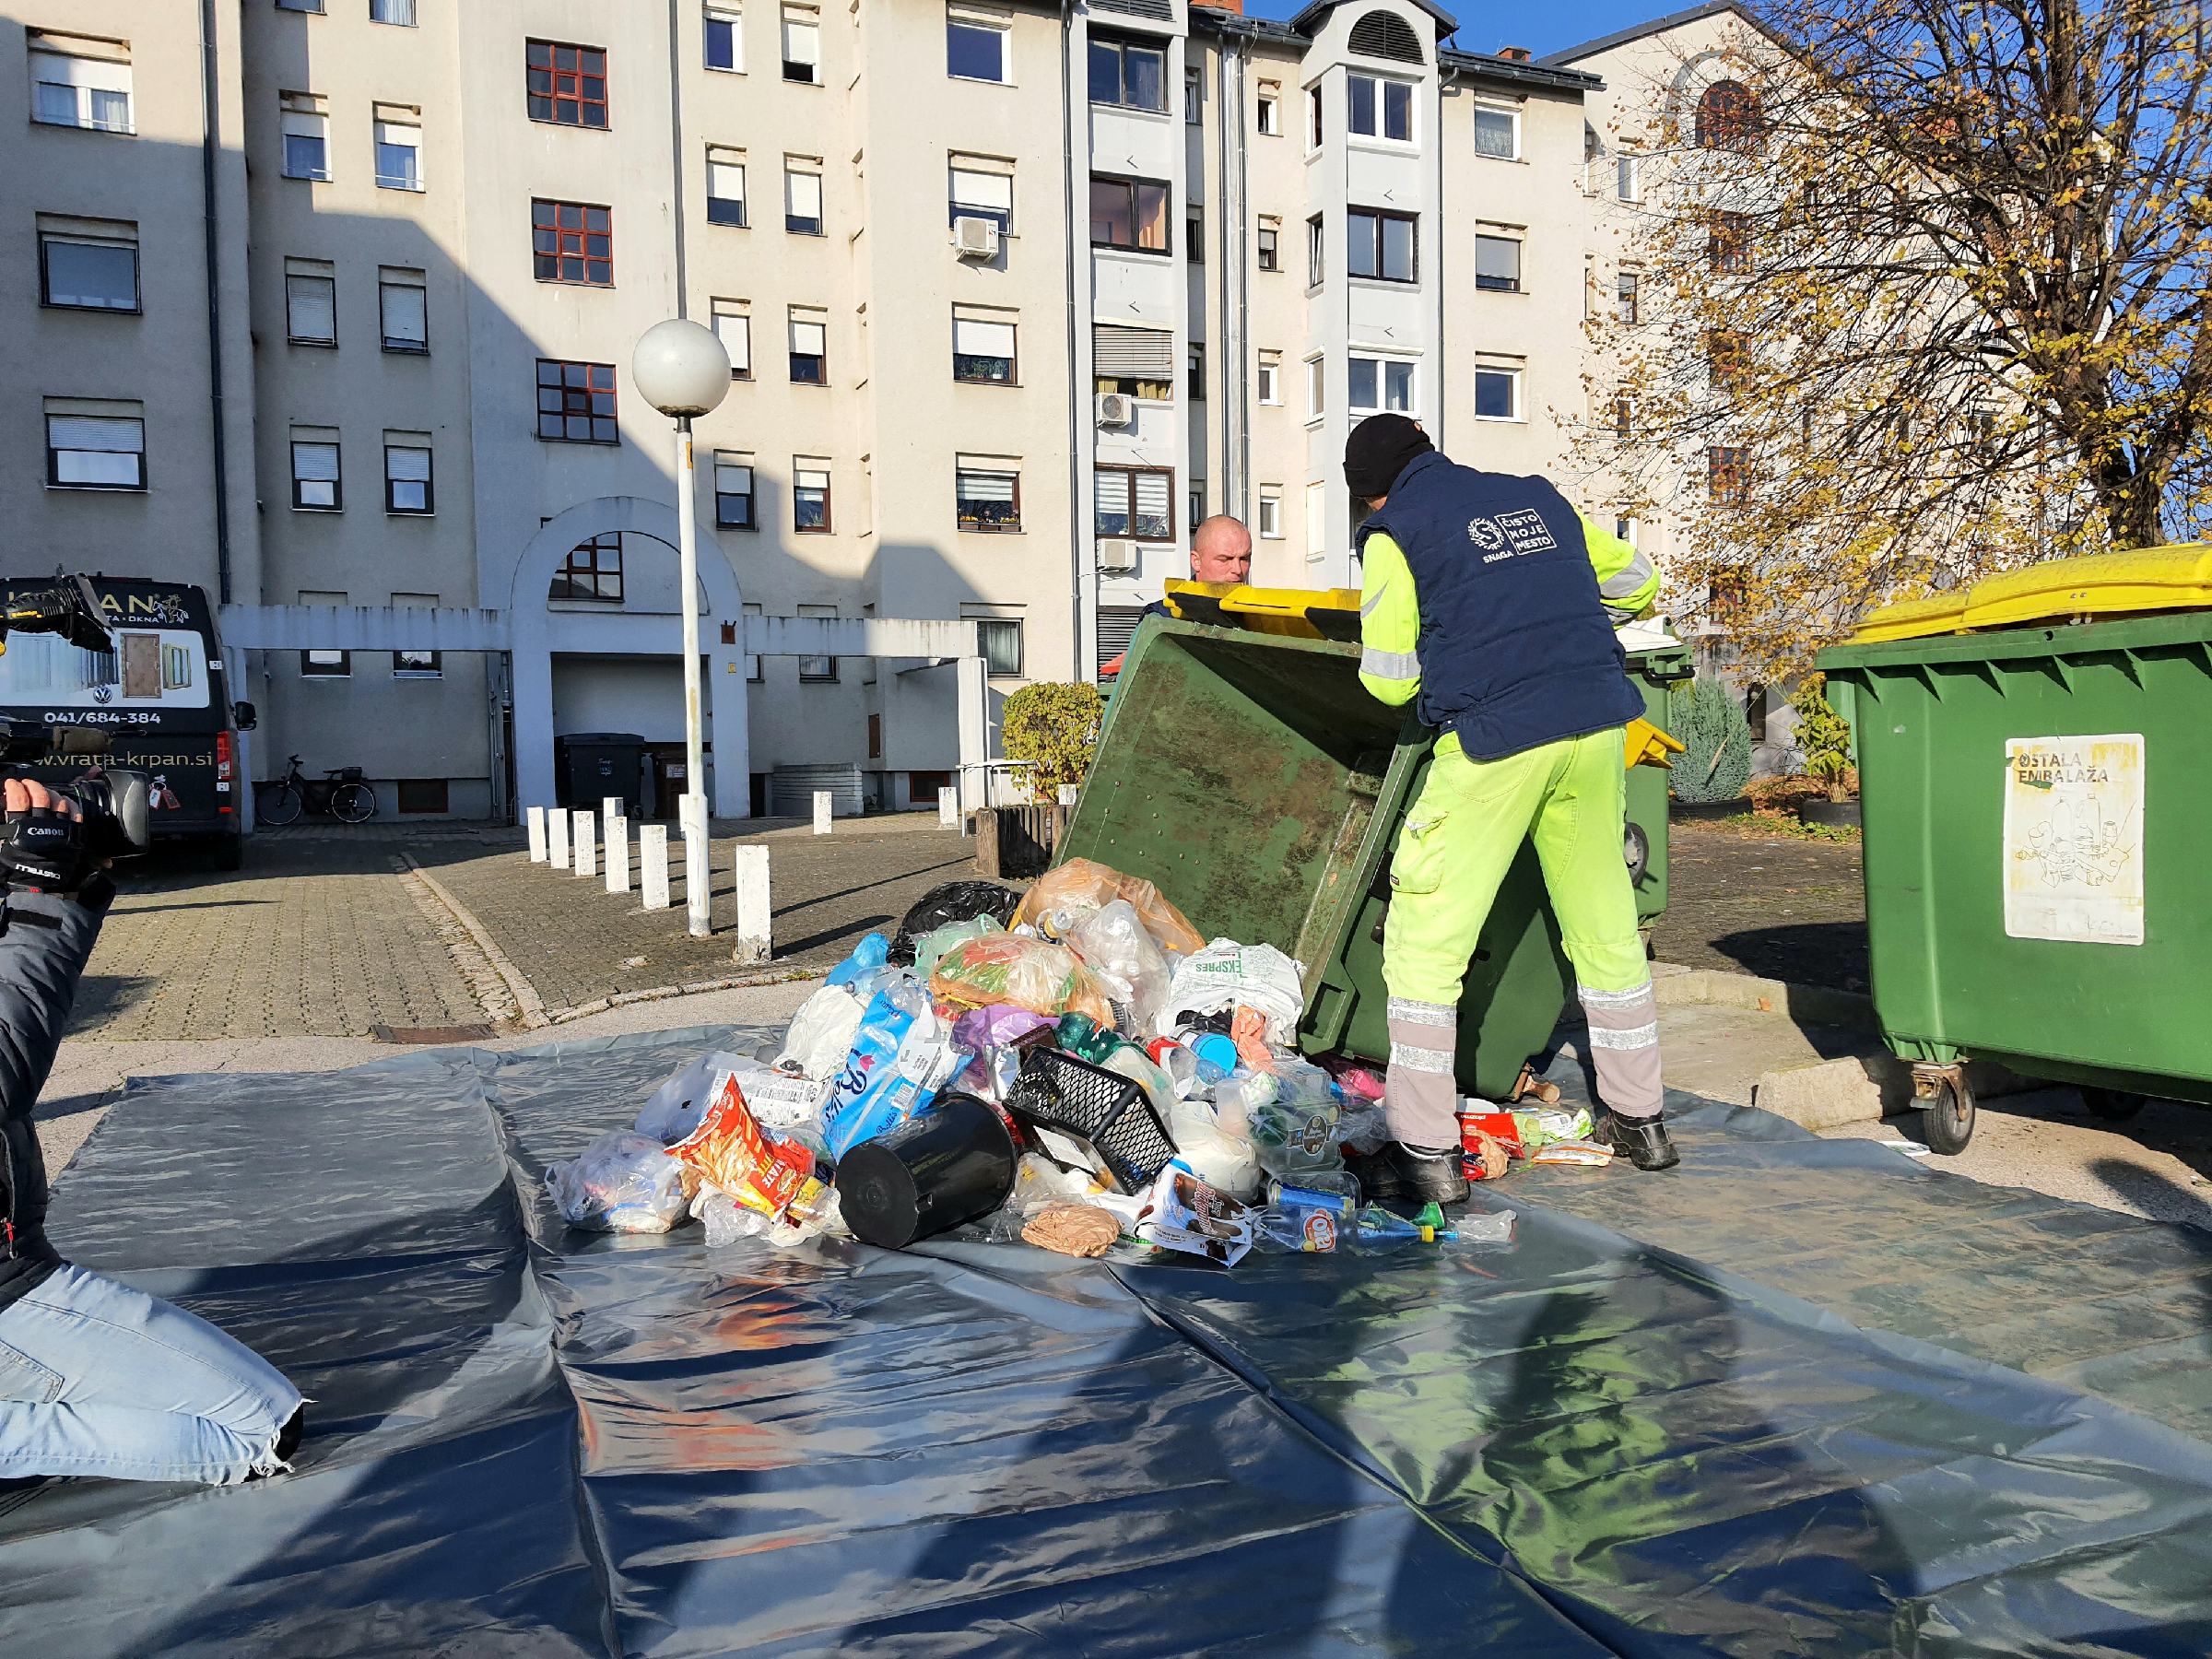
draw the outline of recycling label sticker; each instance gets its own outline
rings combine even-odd
[[[2003,843],[2004,918],[2007,936],[2140,947],[2145,938],[2144,830],[2144,737],[2137,734],[2024,737],[2006,739]]]

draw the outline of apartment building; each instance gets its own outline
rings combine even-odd
[[[1117,652],[1207,512],[1233,512],[1255,530],[1255,581],[1306,587],[1357,583],[1340,455],[1348,427],[1378,409],[1416,414],[1461,459],[1513,471],[1555,467],[1583,406],[1583,263],[1594,234],[1584,122],[1603,82],[1585,68],[1454,49],[1451,17],[1418,0],[1323,0],[1285,24],[1172,0],[701,0],[618,8],[558,0],[220,0],[208,39],[186,0],[6,0],[0,124],[29,136],[0,190],[0,345],[13,393],[0,403],[0,500],[32,570],[58,563],[196,581],[241,618],[285,606],[434,613],[498,648],[251,650],[232,677],[263,709],[257,776],[291,753],[366,769],[389,812],[505,817],[546,791],[559,735],[618,729],[680,754],[674,437],[629,379],[638,335],[676,314],[712,326],[734,364],[729,397],[694,425],[711,772],[714,721],[744,723],[717,809],[763,808],[779,768],[851,766],[883,807],[929,799],[959,766],[955,661],[747,654],[747,618],[935,618],[972,622],[994,707],[1027,679],[1086,677]],[[136,455],[56,470],[76,443]],[[53,275],[94,271],[88,300]]]

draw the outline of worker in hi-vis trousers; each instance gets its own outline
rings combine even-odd
[[[1597,1135],[1644,1171],[1678,1162],[1664,1124],[1655,1003],[1624,854],[1624,726],[1643,712],[1614,630],[1652,603],[1659,579],[1635,547],[1587,523],[1546,479],[1469,470],[1438,453],[1418,424],[1401,416],[1376,415],[1358,425],[1347,441],[1344,471],[1352,494],[1372,508],[1359,532],[1363,560],[1361,683],[1394,707],[1414,700],[1421,721],[1439,733],[1430,771],[1394,849],[1383,950],[1391,1051],[1383,1101],[1390,1141],[1357,1169],[1364,1192],[1382,1202],[1465,1199],[1454,1053],[1462,984],[1500,882],[1524,840],[1533,839],[1587,1019],[1601,1109]]]

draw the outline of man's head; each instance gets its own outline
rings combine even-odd
[[[1245,582],[1249,577],[1253,547],[1252,536],[1244,524],[1233,516],[1219,514],[1206,519],[1194,534],[1191,551],[1191,579],[1206,582]]]
[[[1418,422],[1397,414],[1379,414],[1363,419],[1347,436],[1344,463],[1345,478],[1352,496],[1373,506],[1386,498],[1404,469],[1421,455],[1432,452],[1434,447]]]

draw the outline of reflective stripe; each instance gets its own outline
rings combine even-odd
[[[1449,1050],[1432,1050],[1412,1047],[1393,1041],[1389,1063],[1392,1067],[1425,1074],[1450,1074],[1454,1068],[1454,1054]]]
[[[1622,991],[1602,991],[1578,987],[1578,1000],[1586,1007],[1616,1006],[1625,1005],[1654,994],[1653,983],[1648,979],[1638,986]]]
[[[1391,1022],[1402,1022],[1418,1026],[1455,1028],[1457,1023],[1457,1010],[1453,1006],[1393,996],[1387,1000],[1387,1019]]]
[[[1410,680],[1419,677],[1420,668],[1418,653],[1413,652],[1387,652],[1370,647],[1363,649],[1360,663],[1360,672],[1386,679]]]
[[[1610,1050],[1630,1050],[1655,1046],[1658,1041],[1658,1028],[1656,1020],[1638,1027],[1625,1030],[1611,1030],[1592,1026],[1588,1031],[1593,1048]]]
[[[1371,597],[1363,600],[1360,608],[1360,615],[1364,618],[1370,615],[1379,606],[1389,591],[1390,583],[1387,579]]]
[[[1635,549],[1630,563],[1622,571],[1600,582],[1601,596],[1609,599],[1626,598],[1639,591],[1651,578],[1653,567],[1650,559],[1641,549]]]

